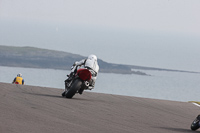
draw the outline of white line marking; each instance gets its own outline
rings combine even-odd
[[[199,107],[200,107],[200,105],[196,103],[192,103],[195,105]]]

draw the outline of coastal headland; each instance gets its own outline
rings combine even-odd
[[[162,100],[117,95],[96,93],[85,91],[82,95],[76,94],[73,99],[68,99],[61,97],[62,89],[50,88],[35,86],[23,85],[18,85],[7,83],[0,83],[0,125],[0,132],[3,133],[57,133],[61,132],[84,133],[145,133],[149,132],[154,133],[178,133],[183,132],[187,133],[192,132],[190,129],[190,124],[199,113],[200,108],[188,102],[182,102]]]
[[[55,69],[66,70],[70,70],[71,67],[74,62],[77,61],[81,60],[88,57],[85,57],[80,55],[67,52],[51,50],[32,47],[21,47],[5,46],[1,46],[0,44],[0,57],[1,63],[0,61],[0,66],[20,67],[31,68]],[[180,70],[176,70],[160,68],[149,67],[133,65],[115,64],[106,62],[101,59],[98,59],[98,63],[100,67],[100,72],[107,73],[128,74],[133,74],[146,76],[150,76],[150,75],[142,71],[145,70],[161,71],[176,72],[197,73],[200,73],[198,72]]]

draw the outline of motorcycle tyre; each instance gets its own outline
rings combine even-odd
[[[75,79],[75,80],[72,84],[69,90],[67,90],[66,94],[65,92],[65,97],[68,98],[72,98],[81,87],[82,83],[83,82],[79,79]]]
[[[194,121],[191,125],[191,130],[196,131],[199,127],[199,122],[198,122],[194,124]]]

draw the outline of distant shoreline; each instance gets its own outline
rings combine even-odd
[[[0,44],[0,57],[1,63],[0,61],[0,66],[23,67],[28,68],[37,68],[66,70],[70,70],[72,64],[76,61],[86,58],[86,57],[76,54],[74,54],[66,52],[51,50],[32,47],[23,47],[5,46],[1,46]],[[104,61],[98,58],[98,62],[100,67],[100,72],[106,73],[127,74],[134,74],[139,75],[150,76],[151,75],[144,73],[146,72],[142,72],[142,70],[147,70],[164,71],[177,72],[196,73],[200,73],[200,72],[186,71],[180,70],[164,69],[160,68],[148,67],[132,65],[128,65],[109,63]]]

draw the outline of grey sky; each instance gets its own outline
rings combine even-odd
[[[0,37],[0,45],[33,46],[58,50],[75,53],[87,56],[90,53],[95,53],[102,59],[109,62],[158,67],[176,69],[200,71],[200,19],[199,15],[200,11],[200,0],[0,0]],[[64,25],[68,27],[63,27]]]
[[[199,15],[200,9],[200,0],[0,0],[0,15],[1,19],[15,19],[36,21],[55,22],[63,22],[68,24],[87,25],[91,25],[103,27],[121,28],[122,29],[143,30],[173,32],[192,34],[200,36],[200,19]]]

